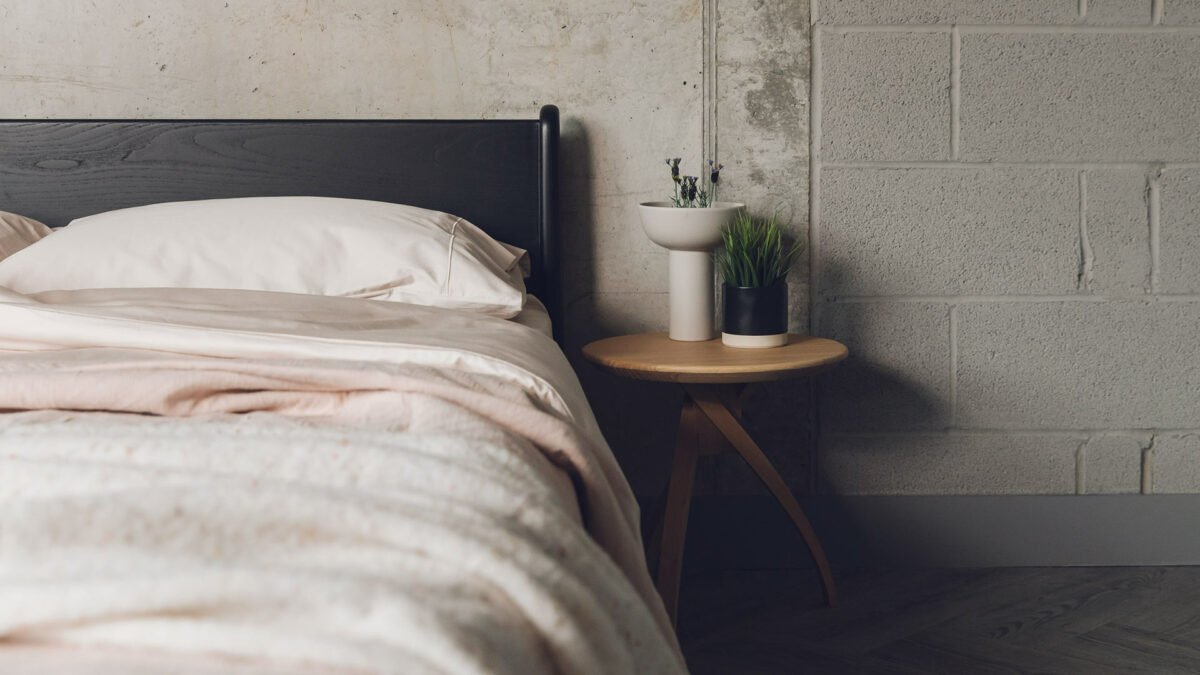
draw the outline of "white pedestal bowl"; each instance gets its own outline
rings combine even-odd
[[[714,323],[714,288],[711,252],[720,242],[722,230],[745,204],[734,202],[715,202],[708,208],[676,208],[668,201],[653,201],[639,204],[644,231],[654,243],[669,250],[670,318],[669,338],[680,341],[704,341],[716,338]]]

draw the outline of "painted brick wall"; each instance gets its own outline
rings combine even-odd
[[[1083,493],[1200,492],[1200,3],[1195,0],[815,0],[813,7],[811,273],[813,333],[846,341],[853,360],[822,383],[817,470],[823,490],[843,494]]]

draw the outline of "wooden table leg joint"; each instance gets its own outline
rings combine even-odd
[[[716,453],[730,448],[742,456],[775,497],[797,527],[813,558],[821,578],[825,599],[830,606],[835,606],[837,601],[836,591],[827,559],[817,536],[799,503],[769,460],[740,423],[740,388],[714,385],[684,384],[685,397],[665,505],[657,576],[658,588],[673,622],[677,620],[678,595],[686,528],[692,493],[692,484],[698,456]]]

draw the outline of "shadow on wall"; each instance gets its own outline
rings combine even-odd
[[[952,374],[949,359],[949,307],[943,303],[899,303],[847,302],[815,295],[814,313],[817,334],[845,343],[851,354],[843,364],[820,379],[817,396],[820,407],[817,492],[822,493],[859,492],[864,487],[887,487],[887,476],[838,476],[836,466],[857,464],[828,454],[836,451],[830,437],[867,432],[939,432],[950,428],[953,423],[950,396]],[[838,270],[822,270],[823,279],[836,277]],[[880,465],[875,472],[887,470]]]
[[[838,370],[829,376],[822,378],[818,398],[820,402],[822,429],[827,432],[908,431],[913,430],[926,431],[949,429],[948,406],[936,393],[888,366],[873,362],[869,356],[855,356],[855,348],[861,344],[854,337],[841,335],[837,339],[847,345],[851,354]]]
[[[563,259],[563,297],[566,326],[564,349],[579,378],[602,430],[637,495],[656,495],[665,484],[682,397],[677,386],[666,384],[629,381],[604,373],[582,358],[581,349],[588,342],[616,335],[657,329],[658,325],[646,325],[642,316],[666,316],[666,295],[662,295],[662,312],[625,311],[620,301],[598,299],[596,293],[597,274],[593,252],[597,249],[596,203],[591,140],[586,127],[577,118],[564,118],[560,131],[560,221],[562,229],[561,252]],[[646,294],[652,304],[656,294]]]
[[[952,365],[950,332],[952,308],[948,302],[915,300],[899,301],[848,300],[825,296],[815,304],[818,334],[846,343],[851,355],[846,362],[822,378],[819,392],[821,437],[818,446],[818,493],[829,495],[1070,493],[1076,491],[1075,453],[1087,436],[1040,438],[1035,434],[988,435],[968,431],[997,427],[995,419],[1012,426],[1022,422],[1000,416],[1024,403],[998,390],[996,383],[1014,378],[1014,367],[1029,370],[1020,376],[1036,380],[1038,363],[995,362],[985,357],[966,364]],[[957,389],[958,401],[970,400],[970,407],[954,409],[953,393]],[[1004,347],[1019,352],[1021,346],[1008,344]],[[979,410],[988,411],[981,419]]]
[[[578,118],[564,117],[560,127],[560,163],[559,167],[560,195],[558,216],[561,235],[559,253],[563,262],[561,273],[563,311],[562,316],[566,317],[566,331],[564,340],[569,347],[576,347],[567,354],[578,350],[578,318],[569,315],[571,308],[582,298],[589,297],[594,291],[596,278],[592,256],[596,227],[593,210],[594,198],[591,166],[592,162],[591,144],[586,127]]]

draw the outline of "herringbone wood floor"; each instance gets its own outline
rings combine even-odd
[[[683,584],[679,633],[694,675],[725,674],[753,675],[803,673],[916,675],[1029,674],[1200,674],[1200,567],[1148,567],[1144,568],[1018,568],[971,570],[927,570],[853,574],[838,578],[842,601],[836,610],[820,607],[817,581],[811,572],[730,572],[690,577]]]

